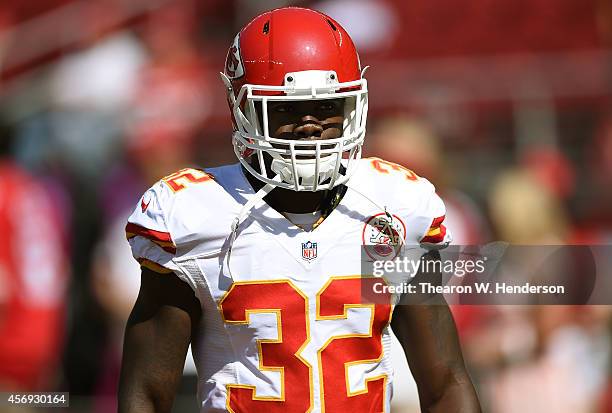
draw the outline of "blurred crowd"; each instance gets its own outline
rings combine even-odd
[[[412,0],[324,0],[320,1],[176,0],[43,0],[35,2],[6,2],[0,6],[0,224],[4,241],[0,253],[0,390],[70,390],[74,411],[114,412],[123,328],[139,287],[139,269],[124,239],[124,222],[146,188],[165,175],[188,165],[215,166],[234,161],[225,93],[218,75],[235,32],[260,11],[290,4],[316,8],[334,17],[352,34],[369,73],[370,105],[365,153],[399,163],[432,180],[447,205],[447,220],[457,244],[477,244],[500,240],[516,244],[611,244],[612,236],[612,3],[605,0]],[[608,306],[453,306],[464,353],[487,413],[539,412],[612,413],[612,314]],[[396,374],[395,411],[410,413],[419,409],[406,363]],[[184,400],[176,411],[195,412],[194,366],[188,361],[185,370]]]

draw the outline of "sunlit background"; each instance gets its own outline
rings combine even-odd
[[[359,47],[362,65],[369,65],[370,111],[365,153],[403,164],[431,180],[447,204],[449,225],[458,243],[469,244],[503,240],[519,244],[603,244],[612,242],[612,0],[331,0],[327,1],[169,0],[8,0],[0,4],[0,232],[0,390],[70,391],[72,412],[114,412],[124,324],[139,288],[139,269],[124,238],[124,222],[144,190],[161,177],[187,165],[214,166],[235,161],[230,140],[231,125],[219,72],[236,31],[261,11],[290,4],[307,6],[326,12],[345,26]],[[473,307],[454,307],[465,356],[485,410],[494,413],[612,413],[611,318],[608,307]],[[394,412],[418,412],[418,401],[406,366],[397,361]],[[188,360],[175,412],[196,412],[194,367]]]

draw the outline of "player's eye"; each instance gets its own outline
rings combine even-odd
[[[272,107],[272,111],[279,113],[290,113],[294,111],[294,106],[291,104],[285,103],[283,104],[279,104]]]
[[[330,100],[323,101],[319,104],[318,109],[319,111],[324,112],[335,112],[340,110],[344,103],[344,99],[334,99]]]

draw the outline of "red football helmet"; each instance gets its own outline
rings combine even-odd
[[[263,182],[298,191],[314,191],[328,189],[347,181],[360,158],[365,132],[368,105],[367,82],[362,76],[359,58],[351,38],[337,22],[320,12],[296,7],[289,7],[272,10],[256,17],[237,34],[228,53],[222,78],[226,86],[234,125],[233,142],[235,152],[242,165],[252,174]],[[342,136],[336,139],[290,140],[271,138],[268,126],[267,104],[272,101],[332,99],[345,98],[345,111]],[[269,175],[263,155],[268,153],[272,160]],[[260,170],[255,169],[249,160],[254,156],[258,157]],[[256,102],[261,102],[262,123],[256,112]]]

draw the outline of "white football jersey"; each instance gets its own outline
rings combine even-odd
[[[193,289],[202,306],[203,313],[198,337],[193,338],[192,349],[198,372],[198,398],[202,412],[388,412],[392,391],[393,371],[389,358],[390,335],[389,326],[393,303],[362,303],[360,284],[362,246],[376,244],[376,254],[393,254],[393,237],[401,237],[404,248],[438,247],[447,245],[451,237],[443,225],[444,207],[432,184],[403,167],[377,158],[361,160],[342,199],[333,211],[312,231],[304,231],[261,200],[240,224],[229,255],[232,223],[246,202],[255,195],[239,164],[203,170],[184,169],[161,180],[145,193],[129,220],[126,230],[134,257],[143,265],[161,273],[173,272]],[[392,215],[392,232],[380,229]]]

